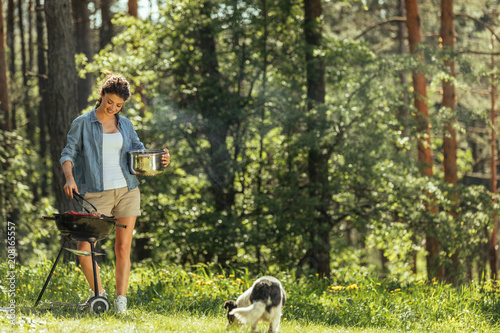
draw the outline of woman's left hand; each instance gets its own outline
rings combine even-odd
[[[162,160],[162,164],[165,168],[166,167],[169,165],[170,161],[170,157],[169,150],[166,148],[165,148],[162,150],[166,153],[164,155],[163,153],[161,160]]]

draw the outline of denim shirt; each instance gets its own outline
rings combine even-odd
[[[60,161],[61,165],[66,161],[72,161],[74,168],[74,177],[80,194],[83,195],[87,192],[101,192],[104,190],[103,179],[103,154],[102,150],[103,142],[103,128],[101,123],[97,119],[95,109],[78,117],[72,122],[71,127],[67,135],[67,143],[61,154]],[[140,185],[136,175],[131,174],[128,165],[127,151],[145,148],[143,144],[139,139],[130,120],[122,116],[116,115],[118,122],[117,126],[119,131],[123,137],[123,145],[120,156],[120,163],[129,191]]]

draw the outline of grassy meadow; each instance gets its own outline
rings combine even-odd
[[[217,267],[199,266],[190,269],[145,265],[133,268],[130,280],[128,312],[120,316],[111,311],[101,315],[90,314],[87,308],[52,306],[51,302],[81,303],[88,297],[88,287],[80,270],[75,264],[59,264],[39,306],[33,307],[51,267],[51,261],[37,266],[16,268],[15,325],[8,318],[6,309],[10,301],[8,281],[4,278],[1,285],[0,304],[0,331],[57,332],[250,332],[249,328],[235,326],[227,329],[223,303],[229,299],[234,299],[251,285],[256,277],[243,270],[223,271]],[[417,281],[406,283],[371,278],[365,274],[351,274],[343,280],[337,278],[321,279],[316,276],[299,277],[284,273],[277,276],[282,282],[288,296],[281,322],[281,332],[500,332],[500,286],[494,282],[456,287],[433,281]],[[108,295],[114,295],[113,266],[102,266],[101,277]],[[8,276],[9,269],[6,264],[1,264],[0,271],[3,277]],[[260,323],[259,332],[267,332],[268,324]],[[115,296],[110,296],[111,304]]]

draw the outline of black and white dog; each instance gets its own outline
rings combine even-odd
[[[251,326],[253,331],[256,331],[258,322],[263,321],[270,322],[269,332],[277,333],[279,329],[281,313],[286,301],[286,294],[279,280],[270,276],[265,276],[256,280],[253,285],[240,296],[238,298],[236,302],[232,301],[225,301],[224,308],[228,310],[227,316],[230,326],[236,319],[242,324],[247,324]]]

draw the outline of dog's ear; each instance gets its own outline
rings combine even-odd
[[[224,308],[229,310],[227,311],[229,311],[237,307],[236,303],[234,302],[236,301],[231,300],[224,302]]]

